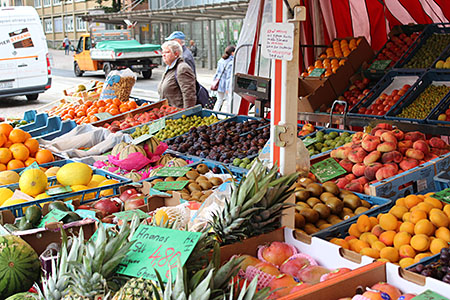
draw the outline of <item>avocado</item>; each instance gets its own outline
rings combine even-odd
[[[73,212],[69,212],[62,220],[64,224],[69,223],[77,221],[82,220],[82,219],[77,213]]]
[[[20,229],[18,230],[27,230],[33,228],[33,224],[30,222],[24,217],[22,217],[19,222],[18,228]]]
[[[34,206],[31,206],[26,209],[25,216],[26,220],[27,220],[33,224],[38,224],[40,221],[42,216],[42,212],[40,208],[38,206],[32,205]]]

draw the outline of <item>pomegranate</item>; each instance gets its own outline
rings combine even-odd
[[[137,190],[133,188],[129,188],[131,189],[127,189],[126,191],[122,192],[120,196],[119,195],[120,200],[124,201],[124,202],[128,200],[132,195],[138,194]]]
[[[275,290],[275,292],[271,295],[270,299],[277,299],[281,297],[289,295],[293,287],[294,287],[298,284],[297,283],[292,276],[284,274],[282,274],[271,280],[268,286],[271,290],[271,291]]]
[[[138,193],[131,196],[125,202],[124,206],[124,210],[133,210],[138,208],[141,206],[145,205],[145,196],[142,194]]]
[[[293,251],[289,245],[285,243],[279,242],[272,242],[269,247],[265,247],[262,252],[262,256],[266,261],[271,263],[277,266],[281,266],[281,264],[294,254]]]
[[[302,269],[310,265],[310,262],[307,258],[303,257],[295,257],[297,258],[287,260],[281,265],[280,270],[281,272],[292,276],[297,277],[298,272]]]
[[[120,211],[121,209],[121,203],[120,199],[116,198],[110,198],[106,199],[102,199],[96,202],[94,206],[94,208],[99,210],[106,216]],[[116,199],[118,200],[113,200]]]

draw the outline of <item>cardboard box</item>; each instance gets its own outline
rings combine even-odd
[[[299,78],[299,95],[298,112],[314,112],[322,106],[327,107],[331,105],[336,98],[336,94],[329,80],[320,78],[311,78],[308,77],[304,78]]]
[[[352,66],[349,60],[347,60],[345,64],[337,69],[336,73],[328,77],[328,79],[330,82],[332,86],[336,96],[340,95],[344,92],[346,91],[350,84],[350,78],[354,75],[355,71],[355,70]]]
[[[349,54],[348,59],[354,70],[358,70],[360,67],[364,62],[368,62],[372,60],[374,56],[374,52],[373,50],[368,43],[365,37],[359,36],[360,37],[356,37],[356,39],[361,39],[361,41],[355,50],[354,50]],[[351,40],[353,38],[349,37],[348,36],[347,40]]]

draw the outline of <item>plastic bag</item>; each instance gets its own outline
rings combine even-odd
[[[133,87],[136,81],[136,76],[129,68],[119,71],[115,70],[109,73],[104,84],[103,89],[100,96],[100,100],[114,99],[118,99],[121,101],[128,101]]]

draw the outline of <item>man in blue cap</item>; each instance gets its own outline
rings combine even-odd
[[[196,71],[194,59],[191,51],[185,45],[185,36],[183,32],[179,31],[174,31],[165,40],[169,41],[172,40],[176,41],[182,46],[183,54],[183,58],[186,63],[191,67],[195,75],[196,75]]]

